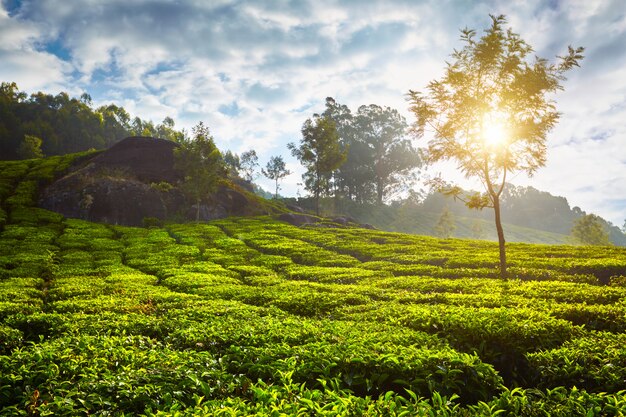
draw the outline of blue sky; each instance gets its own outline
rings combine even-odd
[[[330,96],[355,110],[361,104],[378,104],[398,109],[411,122],[405,95],[409,89],[419,90],[442,73],[445,61],[458,43],[459,28],[469,27],[480,31],[489,24],[488,14],[506,14],[510,27],[535,48],[537,55],[548,59],[565,52],[568,45],[586,47],[582,68],[572,71],[555,101],[562,116],[558,126],[549,134],[548,164],[530,179],[520,174],[511,181],[518,185],[529,185],[567,198],[571,205],[598,214],[620,226],[626,217],[626,3],[622,0],[595,0],[391,1],[338,0],[250,1],[47,0],[36,1],[2,0],[0,11],[0,81],[15,81],[23,91],[68,92],[76,96],[88,91],[96,105],[113,102],[123,106],[133,115],[159,122],[168,115],[175,119],[178,127],[188,128],[201,120],[208,124],[220,148],[241,152],[255,148],[263,165],[272,155],[283,154],[294,173],[284,181],[284,194],[303,193],[300,176],[302,170],[286,149],[286,143],[300,139],[300,128],[305,119],[322,110],[325,97]],[[432,167],[427,173],[460,180],[464,186],[473,185],[461,179],[452,165]],[[271,184],[258,180],[270,190]]]

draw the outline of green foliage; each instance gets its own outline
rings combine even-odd
[[[262,168],[262,174],[271,180],[275,181],[275,199],[278,199],[279,181],[292,173],[286,169],[286,166],[282,156],[272,156],[263,170]]]
[[[13,198],[10,215],[0,235],[0,415],[331,415],[554,416],[623,415],[626,411],[624,336],[626,325],[625,249],[613,247],[511,244],[511,279],[497,280],[498,248],[493,242],[425,237],[336,225],[332,228],[297,227],[265,217],[224,219],[207,223],[138,228],[106,225],[71,219],[32,206],[32,187],[57,169],[35,160],[8,164],[0,179],[9,179],[5,199]]]
[[[89,149],[104,149],[129,136],[154,136],[179,142],[184,139],[184,132],[175,130],[173,120],[167,116],[161,124],[155,126],[152,122],[135,117],[132,121],[130,116],[124,108],[111,104],[93,108],[90,96],[85,93],[79,98],[71,98],[65,91],[55,95],[39,92],[29,95],[20,91],[15,83],[1,82],[0,87],[0,127],[0,155],[7,159],[26,158],[36,158],[46,155],[58,155],[85,151]]]
[[[575,222],[571,232],[572,237],[578,242],[588,245],[610,245],[609,234],[604,228],[598,216],[591,214],[584,215],[577,220]]]
[[[416,135],[421,138],[427,129],[432,129],[433,135],[425,152],[426,162],[431,163],[448,160],[455,161],[465,176],[478,178],[485,187],[484,192],[465,196],[459,186],[450,186],[440,178],[434,179],[431,184],[436,189],[463,200],[471,208],[493,207],[495,212],[495,220],[500,246],[500,270],[502,277],[506,277],[505,241],[500,218],[500,199],[509,173],[524,172],[531,175],[546,162],[546,136],[560,118],[550,94],[562,89],[560,82],[564,79],[564,73],[577,65],[582,58],[583,48],[570,49],[557,65],[533,56],[531,47],[512,31],[504,29],[505,16],[491,16],[492,24],[481,38],[476,39],[476,31],[467,28],[461,31],[462,48],[454,51],[441,80],[430,81],[426,93],[409,91],[410,109],[418,119],[413,128]]]
[[[22,159],[27,159],[40,158],[44,155],[41,149],[42,141],[41,139],[35,136],[28,135],[24,135],[23,140],[18,149],[17,152],[18,157]]]
[[[333,172],[345,162],[347,153],[341,149],[336,124],[329,116],[314,115],[314,119],[309,119],[302,125],[302,138],[299,146],[289,142],[288,147],[292,153],[303,165],[307,170],[303,175],[304,184],[306,189],[313,193],[316,203],[316,212],[319,216],[319,197],[330,194]]]
[[[164,224],[162,220],[158,218],[154,217],[145,217],[142,221],[144,227],[148,228],[155,227],[163,227]]]
[[[537,378],[539,386],[551,388],[556,386],[577,387],[592,392],[608,391],[612,392],[626,390],[626,381],[624,377],[626,370],[626,352],[624,348],[626,341],[626,334],[622,333],[594,332],[584,337],[569,341],[562,346],[555,349],[529,354],[529,359],[533,367],[538,373]]]
[[[247,181],[251,182],[255,179],[257,175],[256,170],[258,167],[258,157],[255,150],[250,150],[242,153],[240,159],[241,172],[243,173],[243,178]]]
[[[329,96],[326,100],[326,109],[322,115],[331,118],[336,123],[341,145],[347,152],[346,162],[337,170],[335,185],[344,197],[351,201],[366,202],[374,202],[379,206],[397,191],[409,187],[415,178],[415,169],[421,165],[421,159],[418,152],[406,137],[407,129],[406,120],[394,109],[373,104],[360,106],[354,115],[347,106],[338,103]]]
[[[241,166],[240,157],[236,154],[229,150],[227,150],[223,155],[223,160],[228,173],[229,177],[234,178],[238,177]]]
[[[182,188],[196,203],[196,221],[199,221],[200,207],[200,203],[206,199],[212,193],[217,189],[219,179],[224,175],[224,169],[221,155],[215,144],[211,135],[210,137],[209,129],[201,122],[193,128],[193,138],[181,144],[174,152],[175,164],[175,168],[181,171],[184,176],[184,182]]]

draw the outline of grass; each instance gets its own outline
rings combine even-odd
[[[0,233],[0,415],[292,415],[585,416],[624,415],[626,411],[626,358],[624,351],[626,320],[626,249],[613,247],[558,246],[509,243],[511,280],[498,280],[498,249],[495,242],[436,238],[355,228],[295,227],[267,217],[230,218],[201,224],[169,224],[161,228],[132,228],[68,219],[35,207],[31,186],[39,161],[27,161],[1,170],[0,182],[10,185],[1,197],[0,206],[8,215]]]

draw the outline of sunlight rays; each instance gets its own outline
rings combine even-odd
[[[490,112],[483,115],[481,139],[486,146],[490,148],[500,148],[505,147],[509,140],[509,130],[506,123],[506,115],[501,112]]]

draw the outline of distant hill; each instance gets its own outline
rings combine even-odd
[[[380,229],[397,232],[436,236],[435,227],[445,207],[453,214],[456,228],[453,233],[453,237],[462,238],[478,238],[497,241],[492,209],[485,209],[481,211],[467,209],[463,203],[444,196],[438,193],[432,193],[419,202],[406,200],[382,206],[371,204],[363,204],[342,200],[325,200],[327,210],[345,214],[361,222],[370,224]],[[502,197],[502,214],[506,240],[510,242],[518,242],[552,244],[575,244],[569,236],[575,221],[587,213],[578,207],[571,208],[566,198],[557,196],[529,187],[518,187],[508,184]],[[626,246],[626,237],[618,227],[602,219],[612,243],[619,246]],[[289,203],[312,209],[310,201],[303,199],[285,199]]]
[[[407,206],[393,207],[376,207],[364,206],[362,207],[353,207],[349,211],[350,215],[363,222],[371,224],[379,229],[397,232],[425,235],[436,236],[435,227],[441,214]],[[504,223],[506,240],[510,242],[520,242],[546,244],[571,244],[572,240],[569,235]],[[455,229],[452,236],[458,238],[497,240],[494,222],[490,219],[454,215]]]
[[[523,187],[507,184],[501,198],[501,205],[503,222],[511,226],[515,226],[569,236],[575,221],[587,213],[579,207],[571,207],[565,197],[553,195],[547,192],[538,190],[533,187]],[[420,210],[440,214],[446,205],[458,218],[465,217],[493,221],[493,210],[487,209],[480,211],[467,209],[462,202],[447,198],[439,194],[430,194],[419,206]],[[626,246],[626,237],[620,228],[605,220],[601,219],[612,243],[621,246]]]

